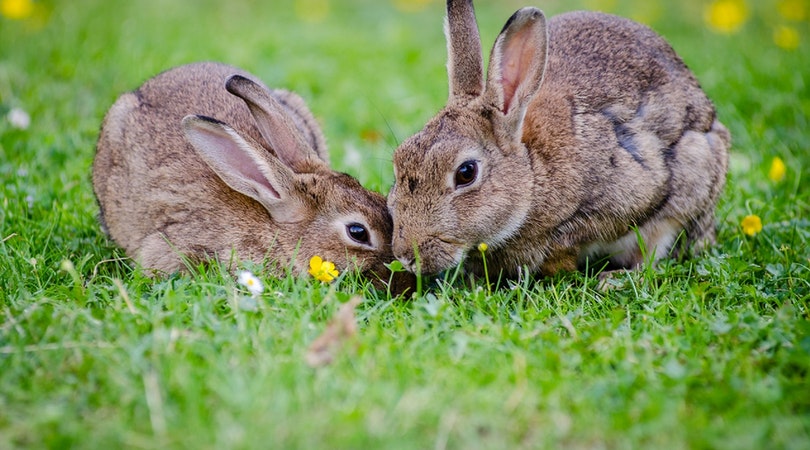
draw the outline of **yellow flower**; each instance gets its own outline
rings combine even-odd
[[[768,175],[771,180],[775,183],[781,182],[785,178],[786,174],[786,167],[782,159],[778,157],[774,157]]]
[[[744,0],[715,0],[704,10],[704,19],[712,30],[721,33],[730,34],[738,31],[747,19],[748,15],[748,11]]]
[[[806,15],[804,0],[782,0],[777,3],[777,10],[782,17],[788,20],[795,21],[803,21]]]
[[[743,231],[746,235],[753,236],[762,231],[763,226],[760,217],[756,215],[749,215],[742,219],[741,224]]]
[[[799,32],[793,27],[785,25],[779,25],[774,29],[773,38],[774,43],[779,47],[786,50],[795,50],[800,45],[800,39]]]
[[[482,253],[486,252],[488,248],[488,246],[485,242],[481,242],[478,246],[478,250]]]
[[[0,13],[7,18],[15,20],[21,20],[30,16],[34,9],[33,0],[2,0],[0,3]]]
[[[309,262],[309,274],[320,281],[325,282],[331,282],[337,277],[339,273],[332,262],[323,260],[320,256],[313,256]]]

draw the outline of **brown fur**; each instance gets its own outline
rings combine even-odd
[[[383,196],[363,188],[353,177],[330,170],[325,142],[317,123],[298,95],[280,90],[269,90],[251,75],[232,67],[215,63],[199,63],[174,68],[147,81],[136,91],[122,95],[109,110],[102,125],[93,170],[93,185],[100,206],[102,222],[115,242],[144,267],[168,273],[183,269],[183,255],[194,262],[216,257],[227,263],[233,256],[241,260],[274,260],[282,269],[290,264],[298,273],[306,272],[310,257],[317,255],[334,262],[340,271],[358,265],[364,272],[386,278],[389,274],[383,263],[393,260],[390,245],[392,225]],[[255,162],[243,168],[264,183],[264,197],[251,191],[256,183],[230,176],[229,168],[217,170],[217,162],[229,159],[217,156],[234,154],[234,142],[247,147]],[[362,245],[347,235],[345,224],[356,222],[366,226],[371,241]],[[248,79],[240,83],[228,80],[228,88],[243,99],[226,91],[226,80],[236,73]],[[227,142],[222,148],[210,143]]]
[[[715,117],[715,109],[690,71],[665,40],[646,27],[623,18],[592,12],[571,12],[546,20],[539,10],[525,7],[514,14],[493,46],[485,89],[477,96],[451,94],[448,104],[418,133],[404,142],[394,153],[395,181],[388,200],[394,219],[393,254],[414,271],[417,250],[422,273],[437,273],[465,261],[469,270],[481,272],[479,251],[469,251],[482,241],[491,249],[486,253],[488,270],[515,276],[523,265],[532,271],[548,274],[584,266],[589,258],[608,257],[612,268],[634,268],[644,261],[634,228],[638,229],[650,258],[657,259],[682,249],[699,249],[715,240],[714,210],[725,181],[730,135]],[[471,1],[448,1],[448,39],[454,42],[478,40]],[[453,48],[475,48],[474,43],[450,45],[450,76],[469,86],[484,82],[482,71],[459,73],[458,67],[475,68],[470,55],[454,55]],[[458,187],[454,183],[456,170],[464,161],[476,160],[479,174],[473,184]],[[451,87],[460,83],[451,79]]]

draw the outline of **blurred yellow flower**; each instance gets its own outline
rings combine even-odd
[[[324,21],[329,14],[330,10],[330,4],[329,0],[295,0],[294,6],[294,10],[298,18],[305,22],[314,23],[319,23]]]
[[[777,3],[777,10],[781,16],[787,20],[796,21],[802,21],[806,17],[805,0],[782,0]]]
[[[763,226],[760,217],[756,215],[749,215],[744,217],[741,223],[741,226],[744,233],[749,236],[753,236],[762,231]]]
[[[786,174],[786,166],[781,158],[775,156],[772,161],[768,176],[775,183],[781,182],[785,178]]]
[[[394,7],[398,10],[404,12],[418,12],[424,10],[434,0],[393,0]]]
[[[0,14],[10,19],[17,20],[21,20],[29,17],[32,13],[34,9],[33,0],[0,0]]]
[[[711,29],[720,33],[730,34],[739,30],[748,18],[748,10],[744,0],[714,0],[704,11],[704,19]]]
[[[800,37],[798,32],[794,27],[783,25],[779,25],[774,29],[773,40],[776,45],[786,50],[794,50],[799,47]]]
[[[486,252],[488,248],[488,246],[485,242],[481,242],[478,246],[478,250],[482,253]]]
[[[329,261],[325,261],[319,256],[313,256],[309,262],[309,274],[320,281],[328,283],[334,280],[339,274],[338,270],[335,267],[334,263]]]

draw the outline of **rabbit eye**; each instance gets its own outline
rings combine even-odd
[[[476,160],[471,160],[463,163],[457,168],[455,176],[455,181],[456,187],[461,187],[469,185],[474,182],[477,176],[478,169]]]
[[[346,230],[351,239],[359,243],[369,245],[370,243],[368,230],[362,225],[358,223],[351,223],[346,226]]]

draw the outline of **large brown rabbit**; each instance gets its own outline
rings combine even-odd
[[[715,206],[725,182],[730,136],[692,73],[665,40],[643,25],[615,16],[592,12],[571,12],[546,20],[541,10],[523,7],[510,18],[494,45],[485,82],[480,41],[471,0],[447,0],[447,11],[450,94],[447,106],[394,152],[395,183],[387,199],[394,218],[393,254],[410,270],[433,275],[465,261],[466,268],[481,273],[480,252],[471,250],[482,241],[488,244],[487,269],[515,277],[522,266],[543,274],[574,269],[607,257],[610,268],[636,268],[646,256],[653,260],[687,249],[697,250],[715,240]]]
[[[99,139],[93,170],[93,183],[100,207],[102,224],[115,242],[144,267],[170,273],[184,268],[183,256],[195,262],[209,258],[276,261],[282,268],[291,264],[296,272],[306,272],[310,257],[317,255],[334,262],[340,271],[358,265],[365,273],[387,278],[385,263],[393,260],[390,246],[392,223],[383,196],[363,188],[353,177],[329,169],[324,139],[316,121],[299,96],[283,90],[269,90],[249,74],[224,64],[198,63],[175,68],[150,79],[135,91],[121,96],[106,114]]]

